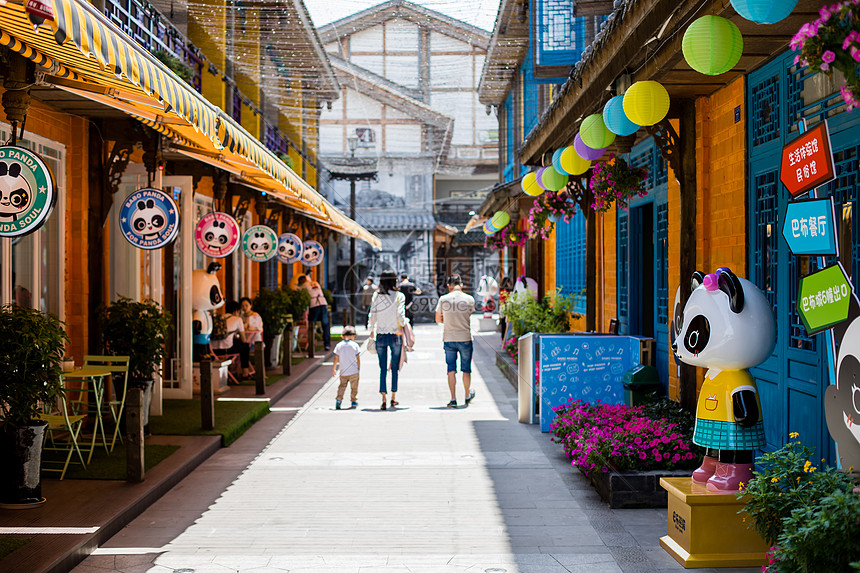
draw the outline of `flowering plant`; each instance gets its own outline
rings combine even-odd
[[[528,232],[529,238],[547,240],[554,227],[555,223],[562,219],[567,223],[577,212],[575,200],[564,190],[556,192],[548,191],[535,199],[528,218],[529,228]]]
[[[645,185],[648,178],[648,169],[629,166],[626,161],[620,157],[610,154],[608,161],[595,163],[590,180],[590,186],[593,196],[592,208],[596,211],[607,211],[615,201],[619,209],[626,209],[630,198],[648,194]]]
[[[794,62],[809,66],[816,71],[822,71],[831,76],[834,68],[843,73],[845,79],[840,91],[849,111],[860,105],[860,81],[855,67],[860,63],[860,0],[845,0],[831,5],[821,7],[818,19],[804,24],[790,42],[791,49],[800,53],[795,56]]]
[[[505,341],[503,348],[513,360],[515,364],[518,363],[518,339],[514,336]]]
[[[587,402],[576,400],[567,405],[554,408],[557,416],[551,426],[555,441],[561,443],[572,464],[588,475],[590,471],[633,470],[695,468],[701,458],[698,447],[693,445],[689,437],[679,431],[678,424],[663,418],[651,418],[646,415],[643,408]]]
[[[486,237],[484,246],[491,249],[500,250],[510,247],[515,247],[524,245],[528,236],[526,232],[521,232],[515,229],[512,224]]]

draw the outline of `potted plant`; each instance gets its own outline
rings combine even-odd
[[[268,354],[267,365],[276,366],[280,363],[278,352],[274,349],[279,349],[283,330],[287,327],[288,316],[292,315],[295,321],[299,320],[308,307],[310,300],[309,295],[305,289],[293,289],[286,287],[278,289],[260,289],[253,302],[253,307],[260,315],[263,321],[264,340]]]
[[[557,192],[548,191],[536,198],[529,213],[528,222],[528,238],[547,240],[554,228],[555,224],[562,219],[567,223],[577,214],[577,205],[573,197],[564,190]]]
[[[43,504],[40,475],[42,440],[46,424],[36,418],[43,404],[51,403],[64,394],[61,374],[65,345],[69,340],[61,322],[55,315],[43,313],[34,309],[13,305],[0,306],[0,340],[3,350],[0,360],[0,460],[0,503],[20,507],[31,507]]]
[[[144,389],[143,419],[145,427],[148,423],[148,415],[152,394],[153,375],[160,365],[165,354],[165,340],[171,325],[171,315],[163,306],[153,300],[135,301],[125,297],[121,297],[99,312],[99,316],[106,352],[117,356],[126,355],[130,356],[129,367],[129,386]]]
[[[626,210],[630,199],[637,196],[643,196],[647,194],[646,184],[649,174],[647,169],[631,166],[622,158],[610,153],[608,161],[595,163],[589,185],[593,196],[592,209],[599,212],[607,211],[615,202],[618,209]]]

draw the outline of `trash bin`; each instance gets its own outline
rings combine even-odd
[[[641,405],[650,401],[657,397],[660,393],[661,387],[657,370],[654,366],[640,365],[627,371],[624,376],[623,383],[625,398],[625,402],[627,406],[636,406]]]

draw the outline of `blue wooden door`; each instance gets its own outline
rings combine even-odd
[[[782,147],[799,135],[797,121],[805,117],[811,126],[827,118],[830,127],[838,180],[818,190],[824,195],[833,194],[845,228],[843,243],[848,245],[842,261],[857,276],[857,227],[851,216],[856,210],[857,159],[860,118],[850,118],[840,105],[838,90],[821,82],[824,77],[793,65],[793,53],[787,52],[748,76],[747,86],[748,150],[748,222],[750,279],[763,290],[773,307],[777,323],[777,341],[773,356],[752,371],[761,392],[768,449],[776,449],[788,441],[789,432],[798,432],[805,444],[816,447],[822,456],[832,460],[833,448],[823,415],[823,393],[829,383],[823,333],[810,337],[806,333],[796,309],[799,278],[819,268],[816,258],[792,256],[780,232],[790,196],[779,180],[779,167]]]

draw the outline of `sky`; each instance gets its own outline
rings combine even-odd
[[[483,29],[491,33],[499,5],[499,0],[410,0],[414,3]],[[304,0],[315,26],[319,27],[381,3],[386,0]]]

